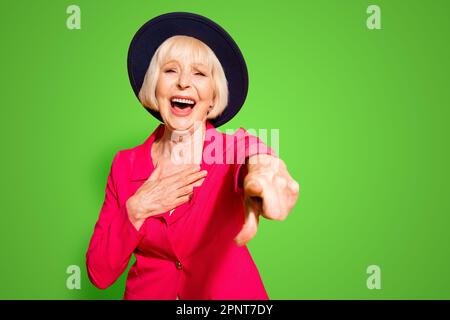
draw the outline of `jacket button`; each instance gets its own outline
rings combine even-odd
[[[179,270],[181,270],[183,267],[180,261],[176,261],[175,265],[176,263],[176,268]]]

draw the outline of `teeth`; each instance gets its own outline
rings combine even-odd
[[[188,104],[193,104],[191,105],[195,104],[195,101],[188,99],[173,98],[171,101],[174,102],[176,102]]]

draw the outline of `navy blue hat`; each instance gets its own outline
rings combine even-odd
[[[176,35],[184,35],[193,37],[203,42],[210,47],[217,57],[223,67],[228,83],[228,88],[229,92],[228,103],[222,114],[216,118],[209,121],[216,127],[225,123],[235,116],[242,106],[246,98],[248,89],[248,74],[246,64],[243,56],[237,45],[228,33],[224,29],[214,22],[207,18],[196,14],[183,12],[175,12],[161,15],[154,18],[145,23],[137,32],[134,36],[131,42],[128,53],[128,71],[129,77],[133,90],[137,97],[142,86],[146,71],[155,52],[160,45],[167,39]],[[151,114],[161,121],[162,119],[159,112],[146,108]]]

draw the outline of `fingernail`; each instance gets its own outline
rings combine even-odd
[[[242,240],[240,240],[237,238],[234,239],[234,240],[236,244],[236,245],[241,246],[244,244]]]

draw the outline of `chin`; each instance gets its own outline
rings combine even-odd
[[[174,118],[168,119],[168,121],[165,121],[166,125],[168,125],[172,130],[176,130],[183,131],[189,129],[194,126],[195,120],[190,118],[190,117],[183,118],[179,117]]]

